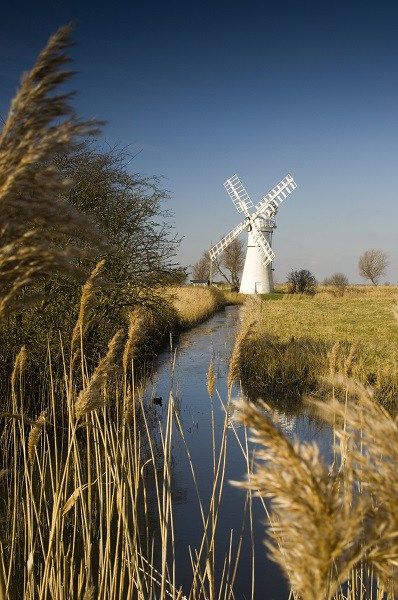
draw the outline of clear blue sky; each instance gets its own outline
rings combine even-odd
[[[192,3],[184,2],[98,2],[7,2],[3,7],[0,28],[0,112],[4,115],[21,73],[31,65],[35,56],[53,30],[72,19],[77,22],[73,55],[79,73],[72,82],[79,92],[75,105],[84,116],[95,116],[109,121],[104,131],[105,139],[142,151],[134,160],[132,169],[145,174],[162,174],[171,193],[170,208],[174,211],[176,228],[184,236],[179,258],[185,264],[193,264],[200,252],[238,223],[239,217],[221,183],[237,171],[255,201],[289,171],[300,185],[280,209],[275,240],[277,280],[283,280],[289,268],[311,268],[320,280],[334,271],[343,271],[354,281],[358,281],[357,258],[366,248],[377,247],[389,252],[391,264],[386,280],[398,282],[398,251],[397,164],[398,148],[398,4],[387,2],[314,1],[234,2]]]

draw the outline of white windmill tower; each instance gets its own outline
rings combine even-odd
[[[273,292],[272,261],[275,255],[271,247],[273,231],[276,227],[275,216],[280,205],[283,201],[297,186],[292,176],[288,174],[282,181],[263,197],[261,201],[254,207],[252,202],[239,178],[235,175],[226,181],[224,185],[234,204],[239,213],[244,213],[245,219],[236,227],[219,241],[209,252],[212,263],[236,237],[246,229],[248,233],[248,240],[247,251],[240,288],[240,292],[247,294]],[[248,211],[254,208],[253,213]]]

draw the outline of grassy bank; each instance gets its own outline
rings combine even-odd
[[[341,297],[334,295],[332,290],[323,287],[315,296],[282,294],[277,302],[266,299],[249,301],[244,314],[243,330],[247,332],[239,343],[239,369],[242,382],[251,394],[264,397],[270,400],[299,399],[303,394],[317,390],[324,384],[332,361],[333,367],[340,373],[348,373],[364,384],[374,387],[377,397],[387,402],[396,401],[398,392],[398,329],[394,311],[398,288],[390,286],[377,288],[364,286],[353,286]]]
[[[165,297],[175,310],[177,320],[174,324],[174,328],[185,329],[192,327],[202,322],[227,305],[236,304],[243,304],[245,297],[238,293],[220,290],[216,288],[210,287],[181,286],[167,289],[165,293]]]

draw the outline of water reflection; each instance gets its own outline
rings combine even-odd
[[[169,389],[173,389],[179,417],[195,470],[196,481],[203,504],[207,506],[211,498],[213,474],[212,424],[213,421],[216,444],[219,449],[225,417],[224,406],[227,402],[227,368],[237,326],[239,322],[239,308],[229,307],[201,326],[182,335],[177,345],[174,373],[171,368],[171,354],[166,352],[159,358],[155,376],[147,395],[168,397]],[[245,511],[245,495],[243,491],[228,484],[229,480],[241,480],[245,477],[246,465],[239,442],[245,444],[243,428],[236,425],[231,411],[228,433],[228,450],[223,497],[218,519],[216,546],[217,554],[221,559],[216,565],[216,573],[220,578],[223,569],[222,558],[228,553],[232,533],[232,546],[237,549],[240,532],[244,531],[239,567],[237,573],[234,592],[236,599],[252,598],[251,573],[254,564],[255,580],[254,599],[285,600],[289,597],[287,587],[278,567],[267,559],[263,541],[265,536],[264,525],[266,518],[260,501],[254,501],[253,512],[253,530],[251,531],[248,515]],[[184,442],[177,433],[174,437],[172,452],[173,464],[175,547],[176,569],[178,584],[188,590],[192,575],[192,569],[189,551],[200,545],[203,530],[197,495]],[[300,407],[275,405],[281,428],[290,438],[308,442],[316,441],[327,460],[332,460],[332,438],[329,428]],[[206,374],[210,360],[213,360],[217,378],[216,391],[213,402],[209,401],[206,385]],[[163,420],[167,410],[166,402],[156,408],[159,419]],[[235,389],[234,398],[241,392]]]

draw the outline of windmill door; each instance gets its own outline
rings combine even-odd
[[[255,285],[255,291],[256,295],[258,293],[262,293],[262,283],[260,282],[256,282]]]

